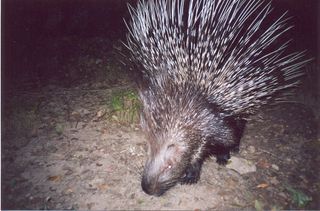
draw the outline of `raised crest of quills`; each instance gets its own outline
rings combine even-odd
[[[145,0],[138,2],[136,6],[128,6],[132,18],[127,24],[129,30],[126,45],[131,54],[130,61],[134,63],[138,73],[137,81],[139,94],[143,107],[141,115],[141,125],[148,141],[148,157],[144,167],[141,185],[143,190],[148,194],[159,196],[178,183],[196,183],[199,179],[202,165],[205,159],[210,156],[216,156],[218,164],[225,164],[230,157],[230,151],[238,148],[245,126],[247,118],[259,110],[261,106],[284,101],[292,92],[299,82],[300,77],[304,74],[303,68],[310,60],[306,59],[303,52],[287,52],[289,41],[281,38],[292,26],[288,24],[286,13],[275,19],[269,20],[272,8],[270,1],[253,0]]]

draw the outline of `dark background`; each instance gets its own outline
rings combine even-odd
[[[75,45],[93,37],[99,37],[104,40],[107,40],[106,48],[110,49],[112,40],[117,40],[125,37],[125,28],[123,22],[123,18],[128,16],[127,7],[128,0],[92,0],[88,1],[84,0],[14,0],[3,0],[2,4],[2,77],[5,91],[17,88],[20,84],[20,79],[27,80],[26,78],[30,78],[31,83],[38,83],[41,79],[41,87],[53,80],[58,80],[62,78],[55,76],[63,74],[60,67],[68,63],[68,58],[78,50]]]
[[[72,48],[72,46],[62,46],[49,47],[48,43],[52,42],[63,37],[72,37],[73,40],[90,38],[91,37],[97,37],[108,40],[112,44],[125,38],[126,30],[123,20],[128,18],[127,3],[135,4],[136,0],[36,0],[2,0],[2,78],[4,86],[2,90],[10,89],[14,89],[20,77],[26,78],[27,77],[33,78],[33,83],[39,83],[43,85],[53,80],[59,80],[53,75],[60,74],[58,70],[60,65],[67,62],[64,59],[77,50]],[[319,9],[318,0],[278,0],[273,2],[274,11],[273,15],[277,16],[288,10],[288,16],[293,18],[289,22],[295,25],[294,29],[290,31],[288,36],[294,39],[292,47],[297,50],[302,50],[307,49],[307,53],[312,57],[316,57],[317,49],[317,32],[319,28],[317,24],[317,12]],[[53,57],[57,60],[54,65],[50,63],[43,63],[40,69],[38,67],[40,63]],[[56,58],[57,53],[62,58]],[[111,49],[112,45],[106,47]]]

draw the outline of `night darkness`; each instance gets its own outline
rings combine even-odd
[[[3,60],[2,74],[5,87],[16,88],[15,85],[20,77],[31,77],[31,80],[42,80],[36,83],[43,85],[48,83],[52,75],[59,74],[58,70],[50,70],[50,74],[46,69],[50,68],[50,62],[47,64],[41,61],[51,59],[57,59],[57,65],[63,65],[65,58],[55,58],[55,52],[50,52],[53,47],[57,54],[69,54],[72,50],[76,51],[70,42],[70,46],[57,43],[55,47],[45,45],[55,40],[68,37],[74,39],[83,39],[93,37],[100,37],[114,43],[120,40],[125,40],[126,29],[123,20],[124,18],[128,19],[129,15],[127,11],[127,3],[134,5],[136,0],[94,0],[90,1],[82,0],[72,0],[68,1],[60,0],[52,1],[54,0],[6,0],[2,2],[2,28]],[[306,49],[311,56],[315,57],[317,50],[317,44],[316,35],[318,30],[316,12],[317,11],[316,0],[302,1],[296,1],[283,0],[279,1],[274,1],[275,12],[272,14],[277,15],[289,9],[289,16],[293,17],[291,23],[295,25],[295,29],[291,31],[289,36],[295,40],[295,49],[300,50]],[[39,52],[39,55],[34,55],[38,49],[44,52]],[[37,66],[45,66],[40,71]]]
[[[138,166],[144,162],[143,157],[134,158],[130,155],[117,153],[133,145],[144,153],[144,141],[139,142],[141,134],[131,144],[127,144],[138,129],[137,122],[134,118],[127,120],[121,112],[114,110],[114,93],[135,91],[135,87],[128,67],[122,64],[123,57],[119,55],[119,51],[127,54],[123,45],[127,31],[124,20],[129,20],[128,3],[135,6],[136,0],[1,0],[2,5],[1,92],[2,130],[1,134],[2,166],[1,187],[2,209],[167,209],[254,208],[254,199],[263,202],[268,210],[276,207],[286,209],[320,209],[320,189],[319,178],[316,174],[320,160],[319,153],[319,99],[320,87],[319,83],[320,23],[320,5],[318,0],[274,0],[272,4],[274,8],[270,20],[288,10],[289,23],[296,26],[285,35],[293,40],[289,50],[298,51],[306,50],[306,58],[315,58],[306,69],[307,73],[297,97],[298,103],[284,110],[290,110],[295,118],[290,115],[286,116],[280,110],[268,113],[272,117],[276,116],[289,122],[289,128],[282,135],[264,133],[264,128],[274,125],[269,131],[277,130],[278,119],[271,118],[264,123],[257,123],[257,127],[251,126],[252,137],[260,132],[265,140],[272,139],[273,135],[277,141],[281,140],[287,144],[289,151],[272,151],[273,144],[260,144],[259,140],[250,141],[250,131],[245,146],[254,146],[255,151],[259,152],[259,147],[265,147],[265,151],[271,151],[265,158],[251,157],[257,165],[258,171],[251,175],[234,179],[238,182],[246,179],[246,182],[236,185],[239,190],[227,189],[228,194],[239,196],[243,184],[247,184],[244,189],[260,197],[254,198],[239,197],[241,206],[234,206],[235,202],[228,201],[221,207],[206,205],[201,207],[201,199],[207,202],[210,198],[193,197],[189,204],[181,194],[190,190],[178,189],[179,204],[173,202],[174,195],[167,196],[166,203],[150,199],[140,191],[139,176],[131,172],[127,174],[126,166]],[[299,207],[294,201],[291,193],[301,193],[313,199]],[[286,156],[294,157],[299,154],[298,158],[291,163],[284,162]],[[80,152],[87,152],[75,161],[72,157]],[[264,182],[270,186],[265,189],[255,188]],[[100,168],[109,176],[98,178]],[[276,165],[280,170],[276,171],[263,162]],[[307,144],[297,144],[293,140],[304,140]],[[116,155],[104,162],[103,158],[107,155]],[[61,155],[61,160],[54,160],[51,156]],[[294,190],[281,186],[288,183]],[[218,196],[213,200],[219,204]],[[297,131],[302,131],[303,135],[299,136]],[[297,173],[302,169],[301,178]],[[102,138],[108,140],[101,143]],[[86,172],[79,170],[88,168]],[[131,97],[128,104],[132,105]],[[211,166],[212,170],[219,167]],[[98,154],[103,149],[104,154]],[[272,182],[275,177],[277,182]],[[281,160],[279,165],[277,159]]]

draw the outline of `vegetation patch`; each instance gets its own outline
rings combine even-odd
[[[141,105],[139,98],[136,92],[132,90],[126,90],[124,91],[117,91],[112,94],[111,102],[112,118],[113,120],[121,123],[130,124],[135,124],[139,122],[139,116]]]

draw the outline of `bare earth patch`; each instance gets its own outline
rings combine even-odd
[[[240,152],[232,155],[255,166],[255,171],[241,174],[233,169],[215,164],[215,157],[206,161],[203,167],[200,181],[194,185],[178,185],[171,189],[162,197],[147,196],[140,187],[140,180],[145,158],[146,141],[137,124],[125,125],[111,120],[107,115],[101,116],[101,112],[114,89],[91,90],[80,87],[66,90],[56,87],[41,93],[21,93],[16,97],[17,103],[37,102],[35,113],[39,120],[24,138],[10,133],[2,141],[2,209],[79,209],[84,210],[121,209],[236,209],[257,209],[261,206],[266,209],[301,209],[294,199],[294,193],[305,194],[309,200],[302,207],[306,209],[319,209],[319,150],[320,144],[317,135],[317,123],[311,111],[300,105],[286,104],[269,111],[264,112],[250,120],[241,144]]]

